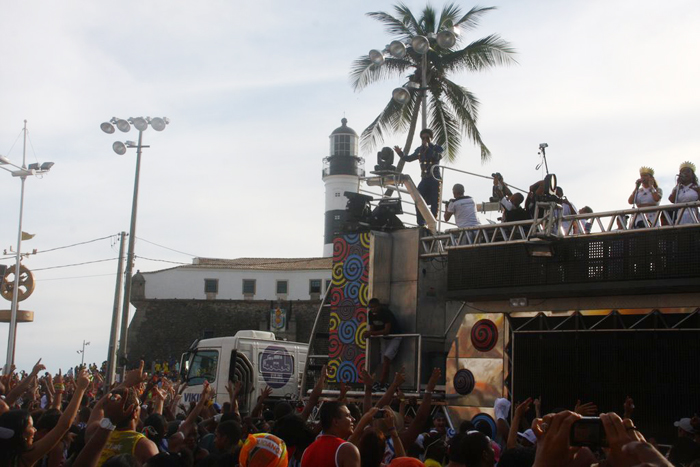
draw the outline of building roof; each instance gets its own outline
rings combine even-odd
[[[208,258],[193,258],[193,264],[184,267],[217,268],[234,269],[257,270],[320,270],[332,268],[332,257],[316,257],[314,258],[244,258],[230,259]]]

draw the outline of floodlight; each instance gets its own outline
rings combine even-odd
[[[118,141],[113,143],[112,147],[115,153],[120,154],[118,155],[123,155],[125,154],[127,149],[125,144],[121,142]]]
[[[115,128],[114,127],[111,123],[107,122],[103,122],[100,126],[101,130],[108,134],[111,134],[115,132]]]
[[[131,128],[130,124],[126,120],[120,119],[116,119],[115,123],[118,129],[123,132],[129,132]]]
[[[124,143],[127,147],[136,147],[137,145],[138,144],[134,141],[125,141]]]
[[[134,126],[137,130],[141,131],[145,131],[148,127],[148,123],[145,119],[141,117],[136,117],[138,118],[130,118],[129,120]]]
[[[391,42],[388,48],[390,53],[395,57],[399,58],[403,58],[406,53],[406,49],[405,44],[400,41],[395,40]]]
[[[7,157],[0,155],[0,164],[11,164],[11,162]]]
[[[45,162],[40,166],[40,170],[45,171],[49,171],[54,164],[53,162]]]
[[[546,191],[547,194],[552,195],[556,195],[557,184],[557,180],[556,175],[552,173],[553,174],[548,174],[545,176],[544,183],[544,187]]]
[[[441,30],[437,35],[437,42],[440,47],[446,49],[453,47],[456,43],[456,35],[452,31],[448,30]]]
[[[151,119],[150,123],[153,129],[157,131],[163,131],[169,122],[166,118],[154,117],[156,118]]]
[[[373,49],[369,51],[369,57],[372,64],[376,66],[380,66],[384,63],[385,59],[383,54],[380,50]]]
[[[39,170],[40,166],[40,164],[38,163],[31,163],[33,164],[29,164],[27,168],[29,170]]]
[[[408,90],[403,87],[400,87],[393,90],[392,94],[392,98],[400,105],[404,105],[408,103],[410,99],[410,94]]]
[[[421,55],[425,55],[429,51],[430,45],[428,38],[424,36],[419,35],[414,37],[411,41],[411,45],[415,52]]]

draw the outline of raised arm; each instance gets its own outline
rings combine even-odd
[[[325,382],[328,376],[328,372],[326,364],[324,365],[321,370],[321,373],[315,385],[303,410],[301,414],[301,418],[306,421],[312,412],[314,407],[317,405],[325,385]]]
[[[427,421],[430,414],[433,391],[441,375],[441,372],[439,368],[434,368],[426,388],[424,396],[419,408],[413,421],[409,427],[401,433],[401,438],[404,444],[410,446],[420,433],[422,428]]]
[[[405,380],[405,370],[403,367],[395,374],[395,378],[387,390],[377,403],[376,406],[381,408],[390,403],[394,395],[398,388],[402,385]]]
[[[509,432],[507,438],[506,449],[514,449],[517,445],[517,436],[518,428],[522,419],[523,419],[526,412],[528,411],[533,400],[532,398],[528,398],[522,403],[518,405],[515,411],[512,422],[510,426]]]
[[[41,360],[40,358],[33,368],[31,373],[23,379],[6,395],[5,400],[8,406],[12,406],[16,401],[27,389],[30,385],[33,378],[37,377],[39,372],[45,369],[45,365],[41,364]]]
[[[258,398],[256,405],[253,409],[251,413],[251,417],[259,417],[262,413],[264,407],[264,403],[266,399],[270,396],[273,390],[271,387],[267,386],[261,390],[261,394]]]
[[[34,443],[33,448],[23,454],[20,464],[31,466],[45,455],[65,436],[77,414],[84,393],[90,382],[86,371],[82,370],[78,375],[76,387],[75,391],[68,406],[59,419],[55,427],[39,440]]]

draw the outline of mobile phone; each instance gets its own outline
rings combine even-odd
[[[571,427],[570,434],[570,446],[585,446],[591,448],[604,447],[608,447],[608,443],[604,427],[599,417],[583,417],[579,420],[575,421]]]
[[[375,414],[373,417],[375,419],[383,419],[384,417],[385,409],[379,409]]]

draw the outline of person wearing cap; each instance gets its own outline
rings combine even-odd
[[[512,193],[508,186],[504,183],[502,175],[498,172],[490,174],[493,178],[493,184],[491,202],[499,202],[506,197],[512,195]]]
[[[465,190],[463,184],[455,184],[453,187],[453,194],[454,198],[449,201],[444,215],[445,221],[449,221],[454,214],[455,222],[459,228],[471,227],[479,225],[479,221],[477,217],[477,206],[471,196],[465,196],[464,192]]]
[[[700,187],[698,184],[698,178],[695,173],[696,167],[692,162],[685,161],[679,166],[679,173],[677,176],[678,181],[676,186],[673,190],[669,197],[670,202],[675,204],[699,201],[700,195]],[[698,223],[698,208],[685,209],[680,219],[676,222],[678,225],[683,224]]]
[[[629,198],[628,203],[639,208],[643,207],[658,206],[663,194],[661,189],[654,178],[654,171],[651,167],[643,166],[639,169],[640,177],[635,183],[635,188]],[[646,223],[642,214],[637,214],[631,219],[630,228],[646,228]],[[653,225],[656,219],[656,213],[651,212],[645,215],[649,224]]]
[[[537,439],[532,429],[528,429],[523,432],[517,432],[517,444],[523,447],[528,448],[533,447],[537,444]]]
[[[287,467],[288,463],[288,457],[285,443],[281,439],[274,435],[266,433],[260,433],[256,434],[250,434],[242,446],[239,457],[240,467]]]
[[[442,157],[443,148],[430,142],[433,137],[433,131],[427,128],[420,131],[420,136],[422,143],[411,155],[405,156],[402,150],[398,145],[393,148],[401,160],[405,162],[419,161],[421,169],[421,181],[418,186],[418,191],[429,206],[433,216],[437,216],[439,204],[439,185],[440,175],[439,171],[435,171],[434,177],[431,168],[435,165],[439,163]],[[425,225],[425,221],[420,213],[416,209],[417,223],[420,226]]]
[[[503,222],[513,222],[527,220],[531,218],[525,209],[521,205],[524,200],[524,196],[520,193],[516,193],[514,194],[503,198],[500,203],[504,211]]]
[[[678,421],[674,422],[674,426],[678,429],[678,438],[683,437],[694,438],[695,434],[695,430],[691,422],[691,418],[682,418]]]

